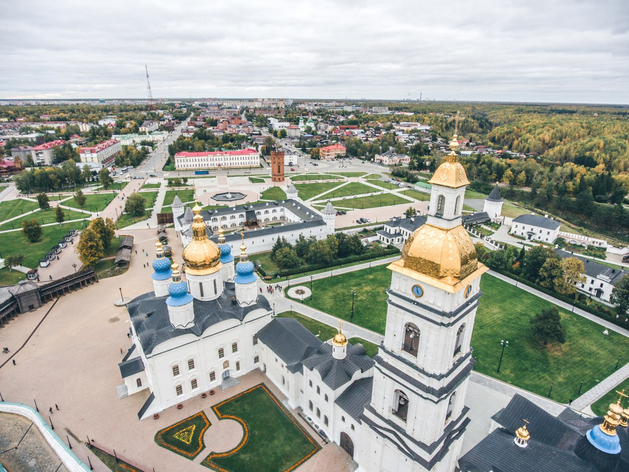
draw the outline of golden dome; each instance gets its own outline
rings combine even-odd
[[[185,262],[185,272],[191,275],[207,275],[220,270],[221,266],[220,258],[221,252],[218,246],[213,242],[207,238],[207,230],[206,224],[200,214],[201,208],[196,201],[193,210],[195,215],[191,226],[193,233],[193,239],[185,248],[182,255]]]
[[[333,342],[332,340],[334,346],[341,347],[346,346],[348,342],[345,335],[343,334],[341,330],[342,328],[342,324],[341,324],[337,333],[333,338]]]
[[[439,167],[429,181],[428,183],[451,188],[457,188],[471,184],[467,178],[465,170],[462,164],[458,160],[456,153],[456,150],[459,146],[456,133],[449,145],[451,150],[451,154],[447,155],[444,161]]]
[[[443,282],[451,283],[457,280],[461,280],[476,271],[479,266],[474,245],[467,231],[460,225],[450,229],[444,229],[428,224],[424,224],[411,235],[404,245],[402,251],[403,267],[420,273],[435,279],[447,279]]]
[[[526,425],[525,423],[524,425],[517,430],[516,431],[516,435],[520,440],[524,441],[528,441],[530,438],[530,434],[528,430]],[[524,420],[526,424],[527,423],[528,423],[528,421]]]

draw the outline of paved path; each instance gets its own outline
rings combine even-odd
[[[608,392],[629,377],[629,364],[626,364],[611,375],[596,385],[596,386],[582,394],[579,398],[572,402],[572,408],[579,410],[584,410],[600,399]]]
[[[518,282],[508,277],[491,270],[490,269],[487,273],[495,277],[519,288],[534,295],[550,302],[568,311],[570,311],[599,325],[611,331],[614,331],[624,336],[629,337],[629,330],[622,328],[618,326],[570,304],[557,299],[540,291],[526,285]]]

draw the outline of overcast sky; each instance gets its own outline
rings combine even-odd
[[[604,103],[629,103],[629,0],[467,0],[408,0],[250,0],[156,0],[152,1],[4,0],[0,3],[0,98],[143,98],[147,96],[144,64],[148,65],[154,97],[216,97],[365,98],[402,99],[422,93],[424,99]]]

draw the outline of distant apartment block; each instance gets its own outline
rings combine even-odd
[[[56,140],[50,142],[44,143],[34,147],[31,150],[31,154],[34,165],[52,165],[54,161],[54,148],[65,144],[65,141],[61,140]]]
[[[336,144],[329,146],[320,148],[320,158],[323,160],[331,160],[335,159],[339,157],[344,157],[346,154],[346,148],[342,145]]]
[[[81,162],[88,162],[100,164],[107,167],[113,164],[116,155],[120,153],[122,149],[120,141],[114,139],[110,139],[92,147],[80,147],[80,158]]]
[[[164,140],[167,136],[167,132],[153,132],[149,134],[137,134],[115,135],[112,136],[112,139],[118,140],[122,146],[127,146],[139,144],[146,141],[155,143],[159,143]]]
[[[260,153],[254,149],[248,148],[246,149],[231,151],[199,152],[180,152],[175,155],[175,170],[181,170],[207,169],[230,168],[235,168],[258,167],[260,164]]]
[[[140,133],[144,133],[146,134],[155,131],[157,131],[159,127],[158,123],[154,121],[144,121],[142,125],[138,128]]]

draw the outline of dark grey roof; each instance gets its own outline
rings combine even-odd
[[[407,230],[411,232],[422,226],[427,222],[427,218],[422,216],[414,216],[416,217],[394,218],[389,221],[385,223],[385,227],[388,226],[392,228],[396,228],[399,227]]]
[[[498,202],[502,202],[505,200],[501,198],[499,187],[496,185],[489,195],[485,200],[490,201]]]
[[[184,212],[179,218],[182,225],[189,225],[193,222],[194,215],[190,207],[186,206]]]
[[[16,295],[29,292],[38,290],[39,288],[37,284],[29,280],[22,280],[15,285],[9,288],[8,290],[12,295]]]
[[[123,362],[119,363],[119,367],[121,374],[122,378],[125,378],[143,371],[145,370],[145,367],[141,358],[142,357],[135,357],[135,358],[127,360]]]
[[[290,372],[302,371],[302,361],[307,357],[317,351],[322,342],[300,323],[296,319],[290,318],[275,318],[272,322],[268,324],[259,331],[257,335],[258,339],[273,351],[286,365]]]
[[[166,302],[166,297],[156,297],[152,292],[139,296],[127,305],[130,318],[144,353],[149,355],[157,345],[165,341],[186,334],[192,334],[198,337],[209,327],[224,320],[233,319],[242,321],[247,314],[256,309],[261,308],[270,312],[270,306],[268,300],[262,295],[258,296],[255,304],[244,307],[231,303],[235,295],[234,283],[227,282],[223,293],[218,299],[210,301],[201,301],[194,299],[193,304],[195,317],[193,327],[185,329],[174,329],[170,323]]]
[[[206,222],[213,217],[228,216],[234,214],[242,213],[248,210],[252,210],[256,211],[275,208],[276,207],[283,207],[291,212],[304,221],[311,221],[315,219],[322,219],[318,213],[306,206],[296,200],[290,199],[271,202],[263,202],[252,204],[239,205],[232,207],[223,207],[218,209],[201,211],[201,214]]]
[[[178,195],[179,194],[176,194],[171,205],[171,207],[176,208],[184,206],[181,200]]]
[[[337,359],[332,356],[333,349],[332,345],[325,343],[320,346],[316,353],[303,360],[303,365],[309,369],[318,371],[324,383],[334,390],[342,386],[351,380],[354,374],[359,371],[364,372],[372,368],[375,362],[366,355],[364,347],[360,344],[347,344],[346,357],[342,359]]]
[[[462,224],[481,224],[485,222],[492,221],[487,212],[479,212],[469,215],[464,215],[462,218]]]
[[[544,217],[537,215],[526,214],[519,216],[513,220],[516,223],[526,224],[547,229],[554,230],[560,228],[560,223],[557,221],[550,218]]]
[[[615,284],[627,275],[626,271],[619,269],[614,269],[612,268],[577,254],[576,254],[559,249],[555,252],[563,259],[573,257],[577,258],[583,262],[586,274],[591,277],[596,278],[609,283]]]
[[[248,237],[271,236],[282,234],[292,231],[299,231],[308,228],[323,226],[327,224],[321,219],[313,221],[302,223],[287,224],[276,226],[270,226],[252,230],[245,231],[245,243]],[[240,232],[236,232],[225,235],[226,242],[239,241],[241,240],[241,236]],[[219,237],[214,235],[211,239],[215,242]]]
[[[370,403],[372,394],[373,377],[367,377],[354,382],[336,399],[335,403],[343,410],[351,416],[354,420],[358,421],[363,412],[365,407]]]
[[[123,235],[125,236],[121,236],[120,240],[119,249],[122,248],[127,248],[131,249],[133,247],[134,241],[134,237],[129,235]]]
[[[527,471],[544,472],[556,472],[560,471],[573,472],[597,472],[596,468],[581,460],[571,451],[559,449],[536,441],[531,439],[526,448],[518,447],[514,442],[514,435],[502,429],[496,429],[462,457],[459,460],[459,466],[462,471],[469,472],[523,472]]]
[[[325,207],[322,212],[324,214],[336,214],[336,211],[334,207],[331,203],[329,199]]]

